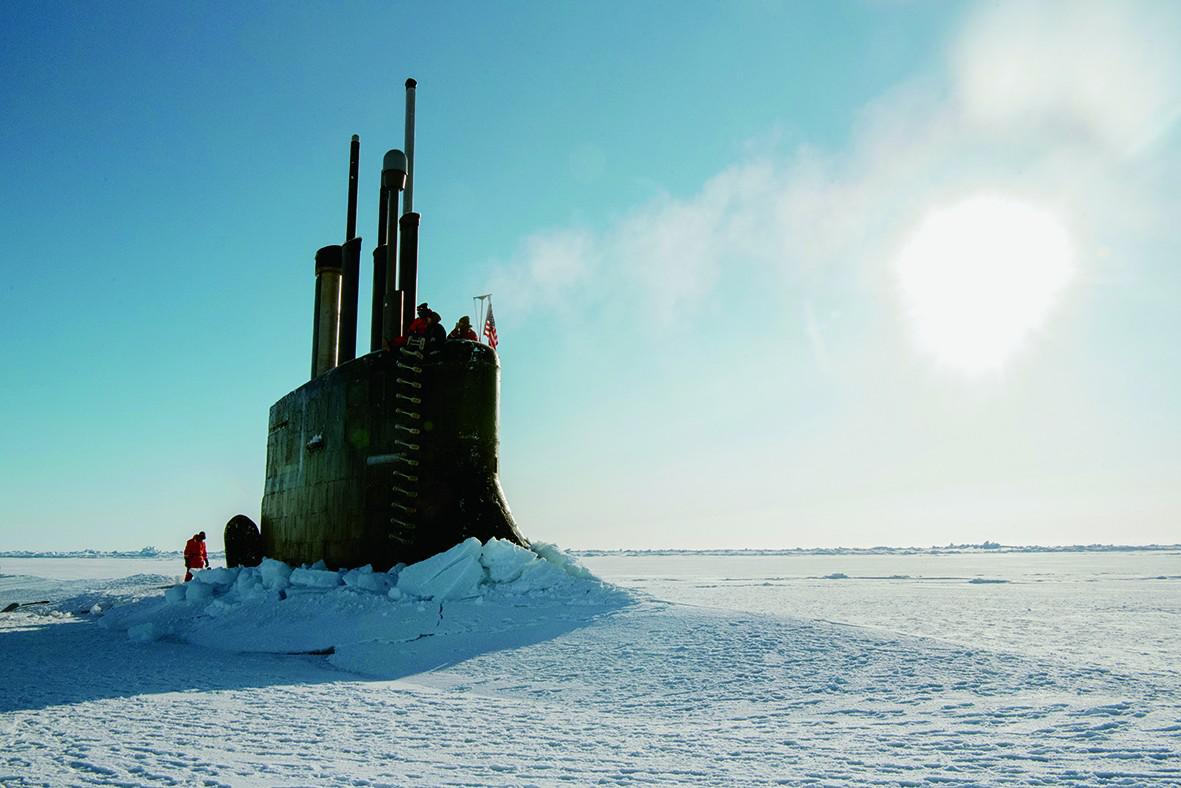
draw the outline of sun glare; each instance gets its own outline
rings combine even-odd
[[[1046,320],[1074,273],[1073,249],[1067,230],[1053,214],[1018,200],[996,195],[979,195],[927,214],[901,250],[895,263],[900,293],[918,348],[946,367],[972,376],[1001,369]]]

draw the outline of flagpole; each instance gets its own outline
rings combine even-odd
[[[493,307],[491,299],[491,294],[488,294],[488,305],[485,314],[484,332],[488,339],[488,345],[495,350],[498,345],[498,334],[495,325],[495,320],[493,316]]]
[[[478,334],[480,343],[485,343],[483,331],[487,313],[486,303],[490,303],[491,293],[475,296],[472,298],[479,304],[478,308],[479,320],[478,324],[480,327]]]

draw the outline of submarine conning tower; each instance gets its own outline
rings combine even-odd
[[[431,346],[417,337],[398,347],[412,317],[417,294],[419,214],[413,212],[415,80],[406,81],[406,151],[392,150],[384,155],[379,201],[378,237],[374,260],[369,353],[355,358],[361,239],[355,235],[360,139],[354,134],[350,148],[349,189],[345,242],[317,250],[311,379],[276,402],[270,409],[265,483],[261,516],[261,554],[295,565],[323,560],[331,568],[371,565],[380,570],[427,557],[470,537],[506,539],[527,546],[513,519],[498,479],[500,362],[494,349],[477,341],[451,340]],[[230,529],[227,525],[227,559],[232,566]],[[405,191],[404,210],[399,214],[400,194]]]

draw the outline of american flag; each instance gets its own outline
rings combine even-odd
[[[498,337],[491,302],[489,304],[483,330],[483,334],[487,337],[489,345],[495,349],[498,344]]]

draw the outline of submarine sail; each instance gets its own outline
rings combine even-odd
[[[323,247],[316,255],[316,286],[311,379],[278,400],[269,411],[265,485],[257,550],[239,514],[226,529],[227,563],[246,563],[263,555],[292,564],[323,562],[333,568],[373,565],[378,570],[423,559],[470,537],[506,539],[528,547],[514,520],[499,481],[499,431],[500,361],[493,347],[461,338],[429,345],[423,337],[410,337],[401,345],[417,293],[419,214],[412,211],[415,80],[407,80],[406,153],[390,150],[383,162],[378,244],[374,252],[371,352],[354,358],[361,238],[354,237],[359,140],[354,134],[350,150],[349,203],[345,244]],[[405,188],[405,212],[398,217],[399,192]]]

